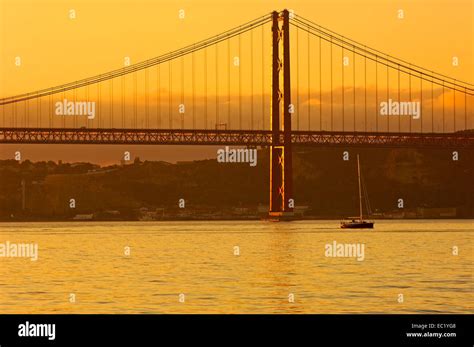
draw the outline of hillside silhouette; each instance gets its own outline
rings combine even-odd
[[[146,212],[155,219],[166,217],[171,219],[180,217],[193,218],[233,218],[240,213],[255,217],[268,206],[269,168],[268,150],[261,149],[258,153],[258,166],[252,167],[243,163],[219,163],[215,160],[206,160],[172,163],[156,161],[142,161],[138,158],[127,164],[101,167],[90,163],[20,162],[13,160],[0,160],[0,220],[67,220],[82,214],[94,215],[93,219],[108,219],[137,220]],[[378,215],[404,211],[409,218],[423,209],[455,209],[455,217],[474,218],[474,150],[461,150],[458,161],[452,161],[452,150],[369,149],[349,150],[350,160],[343,161],[343,148],[322,149],[295,147],[294,152],[294,188],[296,205],[304,208],[304,215],[309,218],[338,218],[356,213],[358,204],[356,154],[360,153],[362,172],[372,209]],[[178,209],[178,199],[185,199],[185,209]],[[404,202],[404,209],[399,209],[396,202],[401,198]],[[75,199],[75,209],[70,208],[70,198]],[[24,207],[22,199],[23,194],[22,181],[24,185]]]

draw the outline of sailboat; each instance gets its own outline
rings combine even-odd
[[[359,209],[360,215],[357,217],[349,217],[350,220],[342,221],[340,226],[341,228],[364,229],[373,229],[375,223],[371,221],[365,221],[363,218],[362,197],[361,182],[361,173],[360,166],[359,155],[357,155],[358,180],[359,194]],[[366,203],[369,211],[369,205],[368,201],[367,194],[365,194]]]

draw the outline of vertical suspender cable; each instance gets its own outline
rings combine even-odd
[[[310,118],[311,112],[311,100],[310,89],[311,73],[310,52],[310,39],[309,28],[308,26],[307,39],[307,60],[308,70],[307,91],[307,109],[308,129],[306,130],[311,130],[311,116]]]
[[[146,68],[145,71],[145,126],[148,130],[149,126],[149,98],[148,91],[149,83],[148,72],[148,68]]]
[[[364,54],[364,131],[367,131],[367,63],[367,58]]]
[[[133,103],[134,107],[134,128],[137,128],[138,126],[138,90],[137,83],[137,73],[136,70],[133,74],[133,84],[134,82],[133,89],[133,95],[134,99]]]
[[[40,97],[38,97],[37,100],[37,126],[40,127],[41,127],[41,102],[42,98]],[[4,111],[4,107],[2,107],[2,111]],[[3,122],[3,126],[5,126],[4,123],[4,119]]]
[[[456,130],[456,97],[455,99],[456,93],[456,87],[454,87],[453,90],[453,132],[457,131]],[[454,80],[454,85],[456,82],[456,80]]]
[[[409,99],[410,103],[412,102],[412,98],[411,81],[411,70],[409,73]],[[412,130],[412,117],[410,117],[409,120],[409,131],[411,134]]]
[[[227,128],[230,128],[231,112],[231,80],[230,73],[231,61],[230,52],[230,39],[227,39],[227,64],[226,62],[227,68]]]
[[[89,102],[89,85],[87,85],[86,88],[86,102]],[[89,122],[87,121],[87,117],[85,121],[86,122],[86,126],[89,127]]]
[[[330,88],[331,112],[331,118],[330,122],[331,132],[333,129],[333,57],[332,50],[333,52],[332,36],[330,36]]]
[[[401,101],[400,98],[400,65],[398,64],[397,72],[398,78],[397,76],[398,92],[398,99],[399,105]],[[398,131],[401,132],[401,118],[399,115],[398,120]]]
[[[433,134],[434,130],[434,94],[433,79],[431,79],[431,117],[432,119],[431,121],[432,131],[431,131]]]
[[[320,125],[319,129],[321,132],[322,128],[322,60],[321,62],[322,54],[321,49],[322,49],[321,45],[321,41],[322,41],[321,37],[319,35],[319,117]]]
[[[218,43],[216,43],[215,46],[215,61],[216,59],[215,66],[215,78],[216,88],[215,86],[216,92],[215,98],[216,106],[216,126],[219,125],[219,104],[218,89],[219,91],[218,85],[219,81],[218,76],[219,76],[218,69]]]
[[[122,109],[121,113],[122,119],[122,127],[124,128],[126,127],[125,120],[125,75],[122,75]]]
[[[184,85],[184,74],[185,76],[184,69],[185,71],[184,64],[184,56],[181,56],[181,98],[181,102],[180,102],[184,107],[184,112],[183,112],[180,114],[181,118],[181,128],[184,129],[184,124],[185,110],[185,106]]]
[[[356,130],[356,65],[355,50],[355,46],[353,46],[353,126],[355,132]]]
[[[299,65],[299,30],[297,26],[296,28],[296,95],[297,99],[296,114],[297,115],[296,120],[296,126],[297,130],[300,130],[299,119],[300,121],[300,103],[299,82],[299,70],[300,72]]]
[[[157,66],[157,127],[160,128],[161,128],[161,66],[159,63]]]
[[[423,76],[421,72],[420,73],[420,111],[419,109],[420,115],[420,132],[423,133]]]
[[[24,121],[25,125],[23,126],[28,127],[29,125],[29,100],[25,100],[25,104],[24,102],[25,108],[24,107],[25,115],[25,123]]]
[[[386,99],[388,103],[389,97],[389,69],[388,60],[388,56],[386,57],[387,63],[386,67],[387,81],[387,88],[386,92],[387,96]],[[390,130],[390,118],[387,114],[387,132],[391,131]]]
[[[172,66],[172,60],[169,60],[168,79],[168,85],[169,89],[168,94],[168,104],[169,128],[171,129],[173,128],[172,113]]]
[[[252,130],[255,128],[253,127],[254,121],[254,82],[253,73],[254,75],[253,60],[254,56],[253,49],[253,30],[251,30],[250,33],[250,98],[251,96],[250,105],[250,129]]]
[[[121,76],[121,118],[122,128],[124,128],[126,127],[125,120],[125,74]]]
[[[464,110],[465,126],[465,130],[469,129],[468,128],[467,119],[467,91],[466,87],[464,87],[465,91],[464,92]]]
[[[442,119],[443,123],[442,124],[442,131],[444,134],[445,130],[445,94],[444,81],[443,79],[442,86],[443,100],[443,104]]]
[[[110,110],[110,126],[112,129],[114,125],[113,118],[113,112],[114,114],[113,105],[113,79],[110,79],[109,82],[109,98],[110,106],[109,104]]]
[[[344,46],[343,44],[341,48],[341,52],[342,60],[341,58],[342,67],[341,71],[342,89],[341,98],[342,96],[342,111],[341,109],[342,115],[342,131],[345,131],[345,99],[344,80],[344,72],[345,68],[344,59]]]
[[[98,121],[100,129],[103,125],[103,122],[101,114],[101,98],[102,100],[101,93],[101,84],[100,81],[97,85],[97,106],[99,119]]]
[[[207,97],[207,49],[204,49],[204,129],[207,129],[207,100],[208,102]]]
[[[192,68],[191,75],[192,81],[191,86],[192,84],[192,127],[194,130],[196,126],[196,122],[195,115],[196,117],[195,106],[195,57],[194,50],[191,55],[192,64]]]
[[[238,37],[238,47],[239,63],[239,67],[238,65],[239,71],[238,69],[239,73],[239,129],[242,129],[242,96],[241,92],[242,84],[241,78],[242,80],[241,66],[242,62],[241,55],[241,34],[239,34]]]
[[[53,110],[52,103],[52,94],[50,94],[49,97],[48,113],[48,123],[50,128],[53,127],[53,119],[52,114]]]
[[[375,91],[375,119],[376,131],[378,131],[378,115],[379,117],[378,110],[378,64],[377,59],[378,61],[378,56],[376,56],[375,59],[375,86],[376,84]]]
[[[261,83],[262,87],[261,94],[261,102],[262,130],[266,129],[265,128],[265,50],[264,45],[265,41],[264,37],[265,33],[264,29],[264,25],[262,25],[261,28],[261,32],[262,38],[261,36],[262,42],[261,46],[262,48],[262,79]]]

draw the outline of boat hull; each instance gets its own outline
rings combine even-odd
[[[368,222],[362,221],[360,222],[342,222],[340,227],[346,229],[373,229],[374,225],[374,223],[372,222]]]

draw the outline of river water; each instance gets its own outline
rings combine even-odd
[[[0,223],[0,245],[30,243],[38,244],[38,259],[14,257],[0,257],[0,313],[474,313],[473,278],[473,252],[474,220],[427,220],[401,221],[377,221],[373,231],[345,231],[338,228],[339,221],[304,221],[275,223],[262,221],[158,222]],[[335,245],[353,244],[364,250],[357,258],[343,252],[332,258],[327,250]]]

